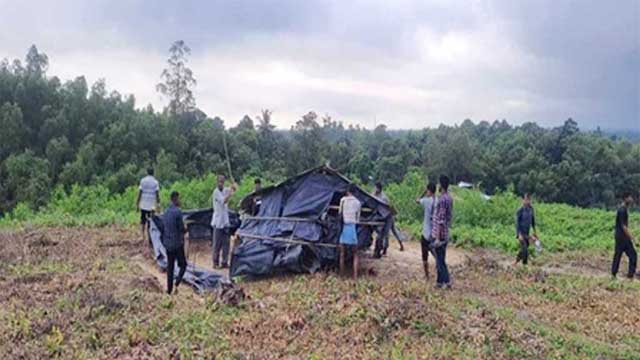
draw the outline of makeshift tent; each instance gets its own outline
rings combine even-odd
[[[247,213],[251,210],[256,199],[261,199],[261,206],[256,216],[243,216],[241,225],[237,232],[241,244],[233,250],[230,273],[231,277],[243,275],[257,276],[281,272],[314,272],[322,268],[334,265],[337,258],[337,246],[341,227],[341,221],[338,210],[340,200],[345,193],[351,181],[333,169],[325,166],[312,169],[278,184],[250,194],[241,201],[241,209]],[[377,228],[381,229],[382,236],[387,236],[391,225],[392,213],[388,205],[381,202],[357,186],[354,195],[362,204],[361,220],[357,227],[359,249],[369,248],[372,242],[372,233]]]
[[[195,288],[199,293],[216,288],[224,283],[232,283],[228,278],[214,272],[188,264],[183,278],[183,282],[188,284]],[[167,261],[166,250],[161,241],[162,227],[162,215],[158,216],[154,216],[150,224],[149,236],[153,247],[154,257],[158,266],[166,272],[167,266]],[[174,278],[178,276],[179,268],[176,263]]]

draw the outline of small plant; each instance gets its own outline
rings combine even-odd
[[[45,345],[48,352],[50,356],[57,356],[61,355],[63,349],[64,341],[64,336],[61,330],[57,326],[53,326],[49,334],[45,338]]]

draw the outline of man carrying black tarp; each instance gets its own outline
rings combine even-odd
[[[185,227],[183,221],[183,215],[180,206],[180,202],[179,193],[175,191],[171,193],[171,204],[162,217],[163,221],[163,230],[161,239],[162,243],[165,248],[167,256],[167,293],[171,295],[173,288],[175,262],[177,261],[179,268],[179,273],[174,286],[178,287],[186,271],[187,263],[185,256],[184,247]]]
[[[629,193],[625,193],[623,196],[623,205],[617,210],[615,226],[615,249],[612,267],[612,276],[615,278],[619,269],[622,254],[625,253],[629,260],[629,265],[627,277],[631,279],[634,277],[636,271],[637,261],[637,254],[634,245],[634,240],[628,226],[628,209],[633,203],[633,196]]]

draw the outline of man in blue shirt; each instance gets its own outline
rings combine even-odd
[[[528,249],[531,239],[537,240],[534,208],[531,206],[530,195],[526,192],[523,197],[522,206],[516,213],[516,229],[517,239],[519,240],[520,248],[515,264],[516,264],[521,260],[524,265],[528,265],[528,257],[529,253]],[[533,229],[533,236],[530,236],[531,229]]]
[[[179,193],[175,191],[171,193],[171,204],[162,216],[163,224],[163,230],[161,239],[162,243],[165,248],[167,257],[167,293],[171,295],[173,288],[175,262],[177,261],[179,268],[179,272],[175,284],[177,289],[186,271],[187,263],[185,256],[184,248],[185,226],[183,222],[183,215],[180,208],[180,202]]]

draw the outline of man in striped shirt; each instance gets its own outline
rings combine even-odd
[[[453,200],[448,191],[449,185],[449,178],[443,174],[439,179],[440,187],[440,192],[432,222],[432,227],[433,246],[435,250],[436,259],[437,281],[436,288],[451,288],[451,282],[446,261],[446,249],[449,239],[449,230],[452,222]]]

